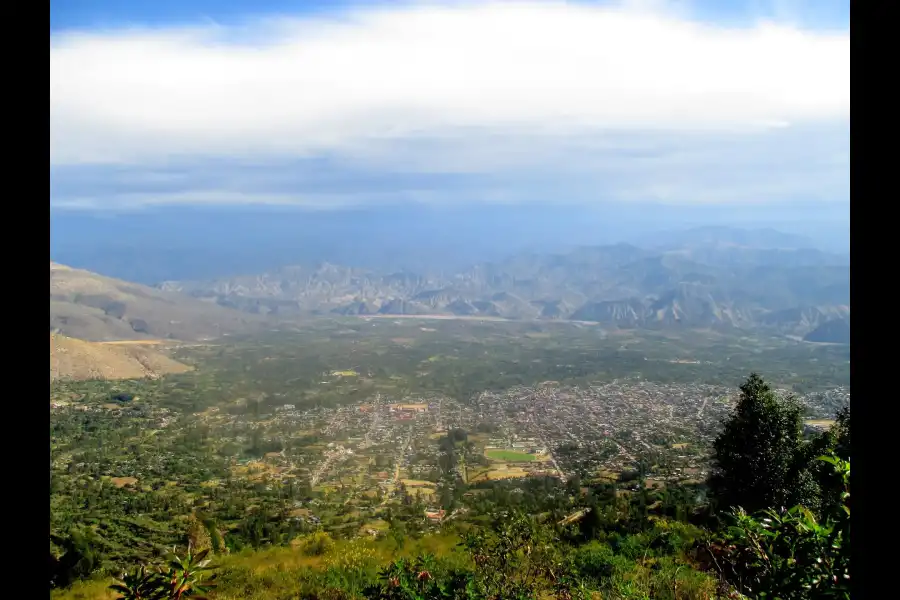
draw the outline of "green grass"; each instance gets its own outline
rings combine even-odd
[[[111,578],[100,578],[91,580],[75,582],[70,588],[51,590],[50,595],[51,600],[111,600],[117,598],[118,594],[109,589],[109,586],[113,584],[115,580]]]
[[[459,536],[449,531],[417,538],[407,538],[401,549],[390,537],[377,539],[334,540],[321,555],[311,556],[302,550],[302,537],[297,545],[271,547],[254,551],[249,549],[226,555],[213,555],[213,563],[222,578],[213,597],[222,600],[255,600],[296,597],[304,590],[304,584],[322,589],[326,586],[325,570],[328,566],[337,564],[355,549],[365,549],[373,564],[367,571],[367,577],[374,581],[377,569],[400,557],[410,558],[427,552],[460,565],[467,564],[465,557],[458,550]],[[119,596],[108,588],[116,581],[111,577],[98,577],[91,580],[75,582],[70,588],[51,590],[51,600],[111,600]]]
[[[532,454],[521,452],[506,450],[490,449],[485,451],[485,455],[490,459],[508,462],[532,462],[536,460],[536,456]]]

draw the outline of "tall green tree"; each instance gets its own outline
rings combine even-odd
[[[772,388],[757,374],[753,372],[740,388],[740,398],[734,413],[725,424],[724,429],[714,442],[715,469],[708,482],[713,500],[722,508],[741,507],[749,513],[772,507],[789,507],[802,503],[806,506],[815,505],[819,496],[815,479],[809,469],[810,459],[803,445],[803,422],[801,406],[792,398],[779,399]]]
[[[64,587],[69,585],[77,579],[89,577],[102,561],[102,556],[98,549],[99,545],[94,534],[88,529],[73,528],[64,536],[56,536],[51,534],[50,539],[65,551],[58,559],[51,560],[50,582],[52,587]]]
[[[837,458],[846,461],[850,460],[850,410],[849,405],[839,411],[836,416],[834,426],[818,435],[807,444],[806,453],[811,459],[813,472],[820,490],[820,501],[818,506],[811,506],[820,515],[827,513],[834,510],[841,505],[844,488],[842,478],[828,464],[814,459],[822,455],[833,455]]]
[[[208,528],[204,522],[193,513],[188,520],[188,526],[187,539],[189,547],[193,548],[197,552],[205,550],[212,550],[213,543]]]
[[[836,456],[844,460],[849,460],[851,452],[850,439],[850,406],[848,404],[839,411],[836,416],[836,421],[832,429],[835,435],[835,452]]]

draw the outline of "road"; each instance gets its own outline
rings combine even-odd
[[[381,505],[384,506],[391,498],[399,480],[399,474],[402,462],[411,444],[412,438],[412,428],[409,428],[407,436],[398,453],[395,460],[395,467],[391,478],[387,481],[385,497]]]

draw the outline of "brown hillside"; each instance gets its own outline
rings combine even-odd
[[[161,375],[189,371],[190,367],[176,361],[147,345],[118,345],[89,342],[51,333],[50,338],[50,380],[63,379],[85,380],[90,379],[136,379],[149,377],[153,378]]]
[[[158,290],[150,287],[131,283],[50,262],[50,331],[80,339],[96,341],[163,338],[190,340],[213,338],[223,334],[244,331],[259,325],[261,318],[177,293]]]

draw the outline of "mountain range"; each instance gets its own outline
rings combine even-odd
[[[569,204],[562,197],[535,204],[474,202],[461,196],[453,204],[404,202],[341,210],[319,210],[267,205],[170,205],[129,210],[69,210],[50,207],[50,252],[52,261],[149,286],[166,280],[195,281],[225,278],[238,274],[267,272],[291,265],[308,265],[326,262],[384,272],[440,270],[459,271],[479,262],[494,261],[525,252],[550,253],[568,252],[580,246],[623,243],[649,248],[714,241],[758,248],[813,248],[829,252],[849,253],[849,205],[817,202],[777,206],[764,202],[750,206],[672,205],[640,202]]]
[[[447,315],[497,317],[512,319],[560,319],[595,322],[611,327],[681,327],[765,329],[792,336],[813,336],[817,342],[841,336],[840,327],[825,323],[849,321],[849,257],[797,246],[797,237],[776,234],[738,237],[699,233],[686,238],[663,239],[650,247],[625,244],[578,248],[563,254],[520,253],[502,261],[480,263],[460,270],[383,271],[324,263],[279,268],[262,273],[200,281],[168,281],[157,286],[161,292],[185,294],[202,301],[257,315],[294,316],[316,314],[368,315]]]

